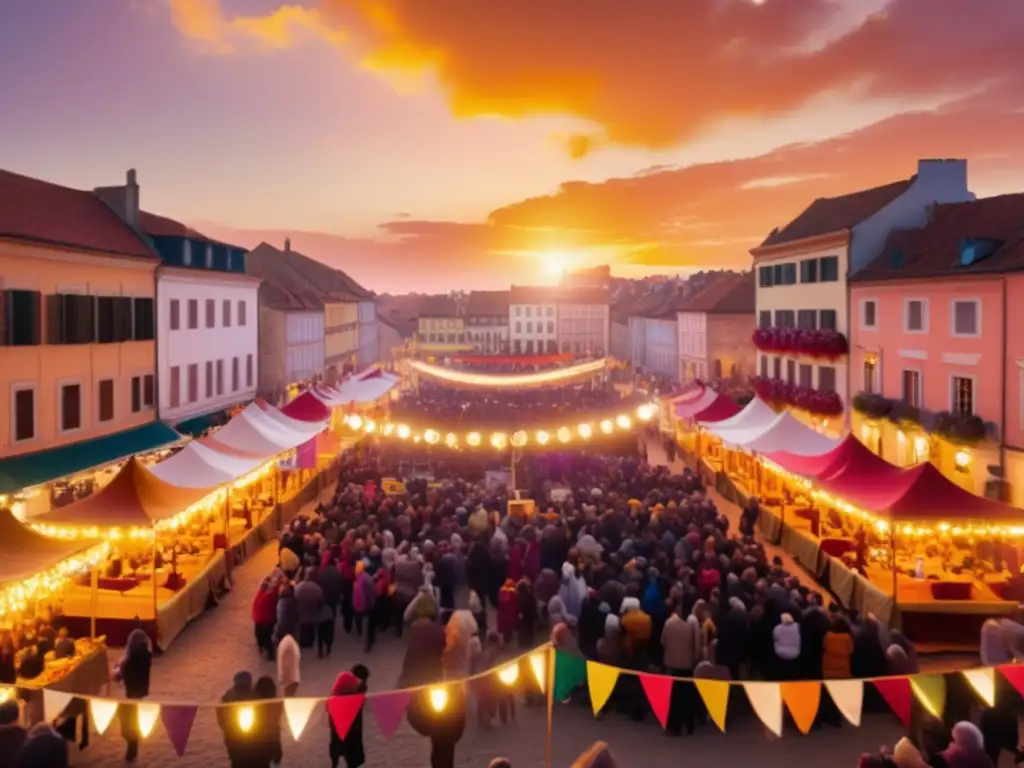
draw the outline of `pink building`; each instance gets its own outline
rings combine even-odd
[[[893,232],[875,260],[851,279],[850,311],[851,351],[849,390],[853,399],[853,432],[889,461],[905,466],[928,459],[968,489],[981,494],[1001,469],[1013,503],[1024,504],[1024,335],[1015,329],[1024,329],[1024,193],[934,207],[924,227]]]

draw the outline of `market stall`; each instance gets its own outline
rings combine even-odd
[[[672,413],[677,444],[691,462],[696,462],[702,451],[701,438],[701,431],[694,426],[699,422],[709,424],[723,421],[737,415],[741,410],[732,398],[721,394],[709,386],[700,385],[688,393],[673,400],[667,410]]]

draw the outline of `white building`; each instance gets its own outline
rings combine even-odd
[[[517,286],[513,285],[510,292],[509,305],[509,334],[510,352],[514,355],[534,355],[555,354],[559,351],[558,336],[559,288],[547,286]]]
[[[154,244],[163,261],[157,272],[156,301],[157,327],[157,405],[159,418],[175,424],[207,416],[217,417],[230,407],[255,397],[259,376],[258,292],[260,280],[245,273],[245,250],[210,239],[174,220],[142,212],[139,225]],[[203,425],[196,423],[194,431],[202,431]]]
[[[360,296],[358,311],[358,364],[361,369],[383,360],[379,355],[379,339],[380,329],[376,304],[371,296]]]
[[[757,274],[756,306],[758,328],[786,327],[835,330],[849,338],[848,277],[867,265],[880,253],[891,230],[920,227],[926,224],[932,204],[960,202],[975,198],[967,188],[967,164],[965,160],[920,160],[917,173],[910,179],[834,198],[819,198],[785,227],[773,231],[760,246],[752,250]],[[785,380],[793,384],[823,392],[836,392],[847,405],[849,396],[847,355],[836,359],[821,359],[794,352],[758,352],[758,375]]]
[[[509,347],[509,327],[510,291],[472,291],[469,295],[465,316],[466,341],[472,345],[474,352],[484,355],[496,355],[507,354]]]
[[[610,349],[610,341],[611,325],[609,291],[605,288],[587,287],[562,288],[559,296],[557,316],[558,342],[560,352],[589,357],[604,357]]]

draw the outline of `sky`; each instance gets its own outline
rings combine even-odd
[[[137,169],[143,207],[242,246],[282,243],[344,270],[376,292],[431,291],[553,281],[559,269],[608,263],[623,277],[750,266],[750,249],[816,199],[910,177],[919,158],[967,157],[971,189],[980,196],[1024,190],[1024,3],[1019,0],[505,0],[96,0],[4,0],[0,33],[0,167],[68,186],[90,188],[121,183],[128,168]]]

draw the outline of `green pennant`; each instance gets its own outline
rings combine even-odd
[[[555,654],[553,695],[555,701],[562,702],[569,698],[573,691],[584,684],[587,678],[586,667],[586,659],[579,655],[556,650]]]

